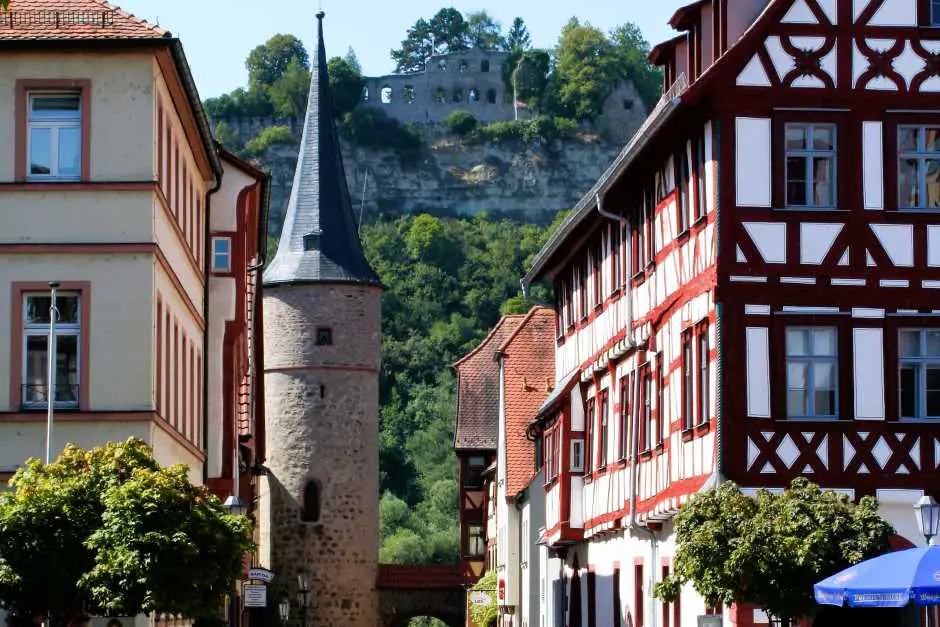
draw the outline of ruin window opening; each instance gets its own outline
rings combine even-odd
[[[490,61],[488,60],[482,60],[481,63],[481,72],[486,73],[490,72]]]
[[[435,95],[435,102],[441,104],[446,103],[447,99],[446,94],[444,88],[437,88]]]
[[[468,65],[467,61],[461,61],[458,67],[459,72],[462,73],[466,73],[468,70]]]
[[[634,106],[633,100],[631,99],[624,99],[623,102],[623,106],[624,110],[628,111],[632,111]]]
[[[415,102],[415,91],[413,85],[405,85],[404,90],[404,99],[407,104],[411,104]]]
[[[438,70],[441,72],[446,72],[447,70],[447,61],[444,59],[442,59],[438,61]]]
[[[304,488],[302,515],[301,517],[303,522],[307,522],[314,523],[319,522],[321,513],[320,492],[320,487],[316,481],[309,481]]]
[[[363,102],[368,102],[370,98],[370,95],[368,86],[364,86],[363,88],[363,92],[362,96]]]
[[[328,327],[321,327],[316,329],[316,346],[329,346],[333,344],[332,329]]]
[[[488,104],[496,104],[497,100],[497,91],[491,88],[487,92],[486,99]]]
[[[479,96],[478,92],[475,88],[471,88],[468,92],[468,102],[475,103],[479,101]]]
[[[392,95],[393,97],[392,88],[386,84],[381,90],[381,100],[383,104],[390,104],[392,101]]]
[[[454,89],[452,97],[454,103],[458,103],[462,102],[463,98],[463,90],[459,88]]]

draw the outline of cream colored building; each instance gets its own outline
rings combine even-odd
[[[238,241],[236,213],[241,210],[245,189],[258,190],[260,178],[239,171],[222,187],[223,172],[239,170],[228,159],[224,166],[212,139],[180,42],[163,30],[98,0],[62,0],[62,10],[51,10],[49,0],[12,0],[0,31],[0,479],[30,458],[44,456],[47,394],[46,358],[50,281],[59,282],[54,452],[70,442],[87,447],[136,435],[151,444],[160,463],[188,463],[192,480],[201,484],[207,477],[207,450],[213,450],[214,477],[222,476],[220,444],[210,448],[209,436],[221,441],[223,406],[221,381],[208,382],[209,372],[220,373],[223,355],[206,341],[214,318],[223,326],[235,308],[211,307],[208,287],[216,263],[229,265],[218,281],[233,291],[216,301],[236,303],[237,281],[221,277],[232,272],[232,239]],[[209,235],[209,214],[217,211],[230,228],[228,252]]]

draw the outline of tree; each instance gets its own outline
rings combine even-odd
[[[329,60],[328,69],[335,113],[338,118],[353,110],[362,100],[365,81],[358,66],[358,61],[352,53],[352,57],[348,53],[346,58],[335,57]]]
[[[429,20],[419,19],[407,32],[407,36],[402,42],[400,48],[391,51],[391,58],[396,64],[396,72],[405,73],[413,73],[422,71],[430,57],[435,54],[466,50],[468,46],[468,25],[461,13],[453,8],[444,8]]]
[[[268,89],[269,96],[274,108],[275,115],[282,117],[293,117],[300,118],[305,114],[311,79],[311,75],[309,71],[302,63],[297,56],[290,60],[286,69]]]
[[[245,150],[249,156],[260,157],[271,147],[277,145],[288,145],[294,142],[293,136],[289,127],[285,125],[277,125],[264,128],[257,136],[247,142],[245,146]]]
[[[357,55],[352,47],[350,46],[347,51],[343,58],[358,74],[362,75],[362,67]]]
[[[264,44],[253,49],[246,60],[246,67],[249,73],[249,86],[259,85],[270,87],[287,71],[292,60],[296,59],[302,68],[309,71],[309,56],[301,41],[293,35],[277,34],[271,38]]]
[[[796,478],[784,493],[775,494],[762,490],[753,499],[743,495],[739,488],[730,482],[694,497],[675,518],[676,540],[675,573],[656,586],[655,595],[665,601],[675,600],[684,583],[690,582],[709,606],[737,603],[755,604],[782,621],[785,627],[795,618],[813,616],[818,608],[813,596],[813,583],[853,564],[887,551],[893,528],[879,517],[877,500],[865,496],[854,506],[845,495],[822,490],[804,478]]]
[[[506,48],[506,41],[501,32],[501,25],[484,10],[467,15],[467,44],[472,48],[478,48],[484,50],[497,50]]]
[[[613,53],[613,47],[603,32],[587,23],[583,24],[573,17],[563,28],[556,50],[556,66],[552,76],[553,86],[548,90],[554,97],[552,109],[559,115],[576,119],[594,119],[600,112],[606,99],[611,92],[617,73],[618,60]]]
[[[485,603],[471,605],[471,614],[474,624],[486,627],[495,624],[498,613],[497,600],[497,576],[495,570],[488,570],[473,587],[473,591],[488,595],[487,596],[489,600]]]
[[[207,114],[211,119],[218,120],[224,118],[251,117],[262,117],[271,115],[274,110],[266,89],[259,87],[253,87],[248,89],[238,87],[229,94],[224,94],[216,98],[207,99],[204,104]]]
[[[101,615],[131,615],[156,612],[176,614],[199,619],[214,617],[240,572],[243,555],[251,548],[250,525],[245,517],[227,514],[218,499],[205,488],[191,485],[186,466],[160,467],[145,442],[132,438],[123,443],[112,443],[88,452],[70,444],[55,463],[47,465],[33,458],[17,471],[10,483],[12,490],[0,495],[0,604],[21,620],[49,612],[55,623],[80,618],[86,612]]]
[[[610,36],[614,54],[618,61],[619,70],[623,78],[631,81],[641,97],[648,110],[652,109],[659,100],[662,89],[662,73],[660,69],[651,65],[648,59],[650,48],[648,41],[644,38],[639,28],[634,23],[626,23],[612,30]]]
[[[522,17],[516,17],[514,20],[505,40],[505,50],[512,52],[524,52],[531,48],[531,37]]]
[[[517,50],[510,52],[503,66],[503,78],[505,86],[510,93],[514,93],[518,101],[524,103],[531,109],[538,109],[542,106],[549,81],[549,75],[551,68],[551,56],[548,51],[537,49],[523,51]]]

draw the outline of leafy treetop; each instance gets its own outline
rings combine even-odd
[[[784,493],[776,494],[761,490],[754,499],[744,495],[736,485],[729,482],[695,497],[680,511],[675,520],[677,548],[675,559],[675,573],[656,586],[655,595],[666,602],[677,598],[683,584],[690,583],[709,605],[740,603],[755,604],[788,625],[793,618],[814,616],[818,608],[813,596],[814,583],[853,564],[887,551],[893,528],[878,516],[877,500],[865,496],[854,506],[845,495],[822,490],[804,478],[796,478]]]

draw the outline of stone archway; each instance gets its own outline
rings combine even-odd
[[[384,627],[406,627],[412,618],[424,616],[435,618],[443,622],[449,627],[461,627],[465,625],[467,599],[459,565],[381,565],[377,585],[379,596],[380,624]]]

